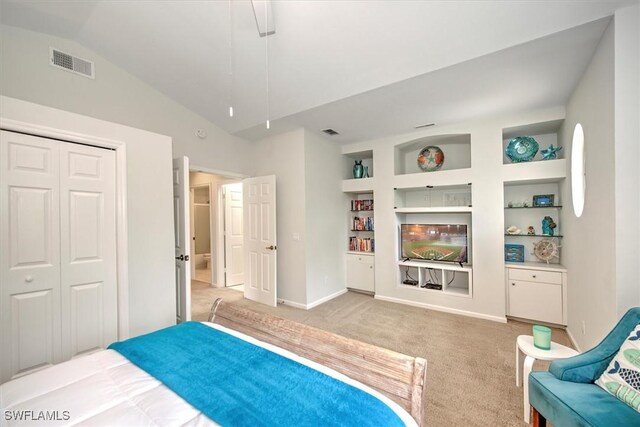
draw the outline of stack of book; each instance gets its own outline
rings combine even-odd
[[[373,238],[360,238],[355,236],[350,238],[349,243],[349,251],[368,252],[375,252],[375,244]]]
[[[359,218],[361,217],[354,217],[352,226],[352,230],[355,231],[373,231],[374,229],[373,222],[373,218],[369,217]]]
[[[368,211],[373,210],[373,200],[367,199],[369,200],[351,200],[351,210],[354,211],[359,211],[366,210]]]

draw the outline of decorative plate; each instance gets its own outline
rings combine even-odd
[[[418,166],[422,171],[427,172],[436,171],[441,168],[444,162],[444,153],[439,147],[435,146],[428,146],[420,151],[417,161]]]
[[[539,145],[533,137],[526,136],[514,137],[509,141],[505,151],[506,156],[513,162],[527,162],[532,160],[538,152]]]

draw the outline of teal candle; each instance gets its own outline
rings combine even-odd
[[[551,338],[551,329],[545,326],[537,325],[533,325],[533,338],[534,346],[540,349],[546,350],[550,350]]]

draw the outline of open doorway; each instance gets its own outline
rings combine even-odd
[[[227,288],[242,292],[244,283],[244,268],[242,186],[237,177],[233,177],[196,171],[189,171],[189,187],[190,241],[192,258],[191,267],[191,288],[192,314],[208,311],[217,288]]]

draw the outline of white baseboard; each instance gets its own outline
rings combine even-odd
[[[308,307],[304,304],[299,303],[292,301],[282,299],[278,299],[278,303],[283,303],[281,304],[287,305],[292,307],[301,309],[306,310],[307,308]]]
[[[296,308],[307,310],[311,309],[322,304],[343,294],[347,292],[346,288],[308,304],[303,304],[296,302],[282,299],[278,299],[278,302]]]
[[[576,341],[573,335],[568,327],[565,329],[568,335],[571,342],[574,347],[578,352],[582,353],[582,351]]]
[[[327,296],[317,300],[311,303],[307,304],[306,309],[311,309],[328,301],[346,293],[348,291],[346,288]]]
[[[495,316],[463,310],[456,309],[435,305],[425,303],[378,295],[375,295],[375,299],[408,305],[428,309],[471,317],[503,323],[507,323],[506,317]]]

